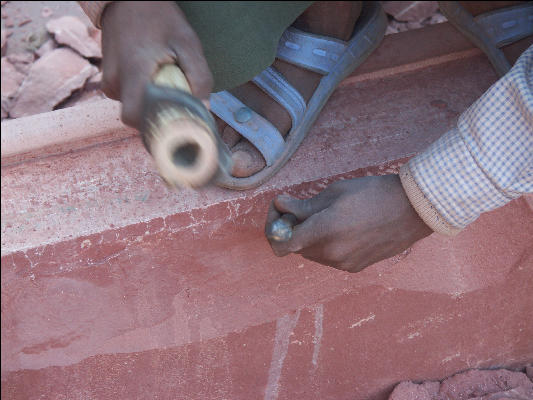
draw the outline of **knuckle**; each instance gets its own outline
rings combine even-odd
[[[197,65],[197,68],[190,69],[189,78],[190,82],[192,85],[194,90],[203,96],[207,96],[210,92],[212,88],[214,83],[214,79],[209,69],[200,67],[199,69]]]
[[[115,79],[112,78],[109,73],[106,73],[104,69],[102,76],[101,89],[107,97],[111,98],[116,100],[118,98],[118,94],[116,90],[116,88]]]
[[[101,89],[105,96],[111,99],[116,100],[117,98],[114,91],[109,87],[108,86],[104,86],[102,85]]]
[[[303,245],[297,240],[293,240],[289,242],[288,248],[290,252],[295,253],[300,251],[303,249]]]
[[[121,118],[123,122],[127,125],[134,127],[137,127],[138,125],[139,118],[137,113],[133,111],[133,107],[128,103],[123,103],[121,114]]]
[[[343,262],[345,257],[344,256],[343,252],[339,245],[335,243],[331,243],[324,248],[324,254],[325,258],[331,262],[336,263],[341,263]]]

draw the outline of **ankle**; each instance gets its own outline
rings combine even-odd
[[[345,41],[351,38],[355,24],[361,12],[362,6],[362,1],[318,1],[312,5],[303,13],[299,16],[293,24],[294,27],[303,31],[320,35],[333,37]]]

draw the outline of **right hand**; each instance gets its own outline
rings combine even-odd
[[[104,93],[109,97],[122,102],[122,111],[121,118],[124,123],[137,129],[142,125],[142,103],[145,86],[152,80],[155,74],[162,65],[171,63],[179,66],[187,78],[193,95],[202,100],[207,101],[213,86],[213,78],[204,55],[200,40],[175,2],[169,1],[160,2],[152,1],[132,2],[124,1],[110,3],[105,9],[102,18],[102,47],[103,55],[102,64],[103,76],[102,81]]]
[[[418,215],[408,199],[398,175],[385,175],[382,176],[363,177],[335,182],[314,197],[302,200],[283,195],[275,198],[270,207],[267,217],[267,226],[284,214],[293,214],[299,222],[294,228],[290,240],[283,242],[270,241],[271,246],[275,254],[280,257],[293,253],[301,254],[306,259],[349,272],[357,272],[372,264],[398,254],[433,232]]]

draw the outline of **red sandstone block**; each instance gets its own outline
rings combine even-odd
[[[533,326],[522,318],[531,307],[533,225],[530,207],[522,198],[481,218],[454,239],[432,235],[401,256],[376,264],[354,275],[306,261],[298,255],[275,258],[263,234],[266,207],[275,194],[285,191],[303,197],[314,195],[334,180],[396,172],[399,165],[428,145],[455,124],[457,116],[497,78],[485,58],[469,53],[468,57],[429,64],[385,75],[371,70],[362,78],[355,75],[346,80],[328,102],[306,140],[284,169],[263,187],[241,193],[209,187],[199,192],[169,190],[158,180],[154,165],[137,137],[121,136],[120,140],[2,167],[2,344],[2,398],[35,398],[45,393],[50,397],[252,399],[385,399],[398,381],[440,379],[466,368],[523,365],[533,357],[531,339]],[[78,125],[68,125],[77,135],[97,127],[88,106]],[[61,109],[49,126],[72,123]],[[10,125],[24,131],[15,119]],[[35,115],[30,121],[47,122]]]

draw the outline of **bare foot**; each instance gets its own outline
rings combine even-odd
[[[295,22],[292,26],[304,31],[345,40],[350,38],[357,19],[361,11],[361,2],[336,1],[336,2],[320,1],[315,3],[304,12]],[[231,127],[217,118],[218,127],[223,140],[231,148],[234,167],[232,172],[233,176],[241,178],[248,177],[262,170],[266,164],[261,154],[250,142],[243,138]],[[253,83],[249,82],[229,91],[236,97],[253,110],[272,123],[280,132],[285,137],[291,127],[291,118],[284,108],[272,99]],[[299,92],[306,102],[310,99],[323,75],[303,69],[278,59],[272,64]]]

